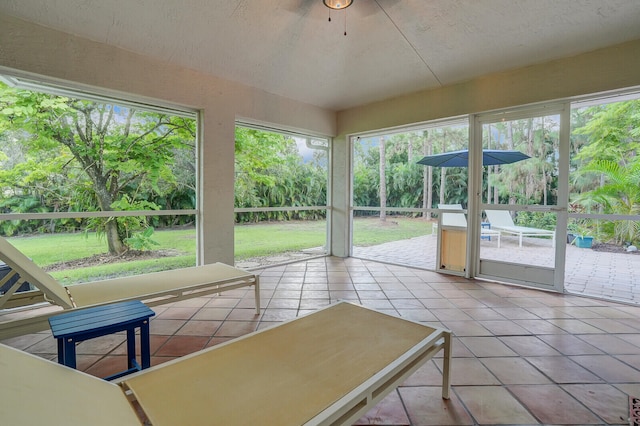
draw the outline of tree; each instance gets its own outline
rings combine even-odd
[[[611,214],[634,215],[640,214],[640,158],[636,157],[633,162],[623,167],[619,163],[609,160],[594,160],[580,172],[585,173],[595,173],[604,176],[603,185],[593,190],[579,195],[576,201],[585,206],[590,206],[594,204],[602,206],[605,213]],[[614,230],[614,238],[618,244],[627,241],[632,242],[640,240],[640,223],[634,221],[615,221]]]
[[[583,191],[574,196],[574,200],[589,211],[596,208],[604,213],[613,214],[634,215],[640,213],[640,159],[638,155],[640,147],[640,100],[633,100],[588,108],[580,113],[590,118],[583,121],[584,125],[574,130],[575,135],[587,136],[587,142],[580,145],[580,151],[576,156],[578,160],[586,164],[575,173]],[[640,237],[640,224],[634,221],[616,221],[613,228],[613,237],[616,242],[637,241]]]
[[[386,179],[386,158],[385,137],[381,137],[379,141],[379,150],[380,154],[379,165],[379,176],[380,181],[379,185],[380,211],[380,221],[386,221],[386,204],[387,200]]]
[[[193,120],[180,117],[148,112],[112,104],[103,104],[77,99],[0,86],[0,120],[5,128],[19,129],[21,133],[20,141],[32,155],[33,159],[43,158],[49,153],[59,153],[37,164],[26,163],[22,169],[23,176],[34,182],[43,182],[43,168],[48,176],[56,176],[64,180],[67,191],[87,194],[87,188],[97,208],[102,211],[112,211],[118,209],[136,210],[160,207],[139,194],[151,192],[158,194],[163,192],[159,185],[163,182],[176,182],[171,167],[176,149],[194,150],[195,127]],[[127,250],[126,238],[130,237],[140,219],[130,218],[90,220],[90,225],[106,236],[110,254],[120,254]]]
[[[431,189],[433,184],[433,169],[431,165],[427,167],[423,167],[423,202],[422,206],[425,210],[433,206],[433,193]],[[433,142],[428,130],[423,131],[423,156],[432,155],[433,146]],[[426,212],[422,215],[424,219],[431,219],[431,214]]]
[[[237,126],[235,133],[235,207],[296,207],[326,204],[327,190],[328,144],[314,140],[305,140],[279,133]],[[315,219],[325,217],[325,212],[299,211],[283,211],[238,213],[237,222],[244,222],[264,220]]]

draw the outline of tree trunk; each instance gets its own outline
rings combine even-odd
[[[379,145],[380,155],[379,171],[380,179],[379,191],[380,205],[380,221],[386,221],[386,162],[385,141],[384,137],[381,137]]]
[[[499,190],[497,185],[494,185],[493,190],[493,204],[499,204]],[[494,175],[497,177],[500,171],[499,170],[499,166],[497,165],[492,167],[494,168]]]
[[[120,238],[118,234],[118,228],[117,223],[115,218],[110,218],[105,225],[105,231],[109,249],[109,253],[115,255],[119,255],[125,252],[127,248],[123,243]]]
[[[432,189],[433,181],[432,170],[432,166],[428,166],[423,168],[423,209],[427,209],[432,207],[433,198]],[[424,156],[431,155],[432,151],[432,140],[429,136],[428,131],[424,131],[423,152]],[[426,220],[431,218],[431,214],[425,211],[422,218]]]
[[[444,205],[445,201],[445,192],[446,172],[447,168],[443,167],[442,167],[440,171],[441,171],[440,180],[439,203]],[[443,129],[442,151],[443,153],[447,151],[447,147],[446,142],[447,140],[446,133]]]
[[[113,255],[119,255],[123,253],[128,249],[122,241],[118,232],[118,225],[115,217],[108,219],[105,224],[105,235],[108,243],[109,253]],[[105,181],[102,177],[98,177],[93,169],[86,170],[94,182],[94,188],[97,200],[101,210],[104,211],[110,211],[113,200],[113,197],[107,189],[107,185]]]
[[[534,121],[532,117],[527,120],[528,124],[527,139],[527,153],[530,157],[534,158],[534,131],[533,127],[534,125]],[[525,193],[525,198],[530,199],[535,192],[536,183],[533,174],[529,173],[525,181],[526,182]]]

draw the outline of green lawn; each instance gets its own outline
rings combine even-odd
[[[167,252],[170,256],[128,261],[106,263],[84,267],[77,266],[67,269],[52,271],[51,275],[63,283],[67,284],[90,281],[118,276],[138,274],[195,265],[195,229],[156,231],[151,238],[159,243],[156,249]],[[235,230],[235,261],[251,258],[275,255],[281,253],[325,246],[326,240],[326,221],[293,221],[242,225],[236,225]],[[70,262],[108,252],[106,241],[95,234],[60,234],[10,238],[9,241],[42,268],[61,262]],[[383,224],[376,218],[357,218],[354,222],[354,245],[365,246],[423,235],[431,232],[431,224],[420,219],[412,219],[391,217]]]
[[[381,222],[378,217],[358,217],[354,218],[353,244],[356,246],[368,246],[380,244],[387,242],[407,239],[424,235],[431,234],[432,222],[426,221],[420,218],[415,219],[393,216],[388,216],[386,222]]]

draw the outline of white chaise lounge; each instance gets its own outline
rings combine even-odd
[[[509,211],[505,210],[485,210],[488,220],[492,228],[508,234],[517,235],[519,239],[519,247],[522,247],[523,239],[524,236],[544,237],[551,237],[552,241],[552,246],[555,247],[555,231],[521,226],[515,225]]]
[[[448,400],[450,389],[451,336],[449,331],[395,317],[342,301],[306,316],[161,364],[123,378],[117,383],[109,382],[0,344],[0,418],[3,424],[14,426],[29,425],[133,425],[150,424],[155,426],[210,425],[351,425],[442,349],[442,397]]]
[[[12,285],[10,290],[0,297],[0,309],[14,306],[11,301],[13,296],[25,299],[39,297],[66,310],[83,308],[130,300],[140,300],[152,306],[204,295],[217,293],[248,286],[254,286],[255,292],[256,312],[260,313],[259,277],[255,274],[221,263],[216,263],[200,266],[105,280],[67,286],[62,285],[18,250],[5,239],[0,236],[0,258],[13,270],[0,281],[0,285],[9,281],[16,273],[20,278]],[[34,317],[0,322],[0,339],[44,330],[48,328],[48,318],[61,312],[50,312]],[[14,294],[24,281],[36,286],[39,291]]]
[[[466,228],[467,226],[467,219],[462,211],[460,213],[456,213],[448,212],[450,213],[443,212],[441,222],[443,226],[448,226]],[[481,228],[481,237],[489,238],[493,237],[497,239],[497,247],[501,248],[501,234],[498,230],[486,228]],[[461,204],[438,204],[438,209],[452,210],[463,210]]]

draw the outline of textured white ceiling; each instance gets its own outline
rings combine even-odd
[[[420,90],[464,81],[482,75],[557,59],[640,38],[640,0],[356,0],[346,11],[347,36],[343,36],[345,11],[331,13],[332,22],[328,22],[329,10],[317,0],[1,0],[0,12],[131,51],[151,56],[317,106],[339,110]]]

